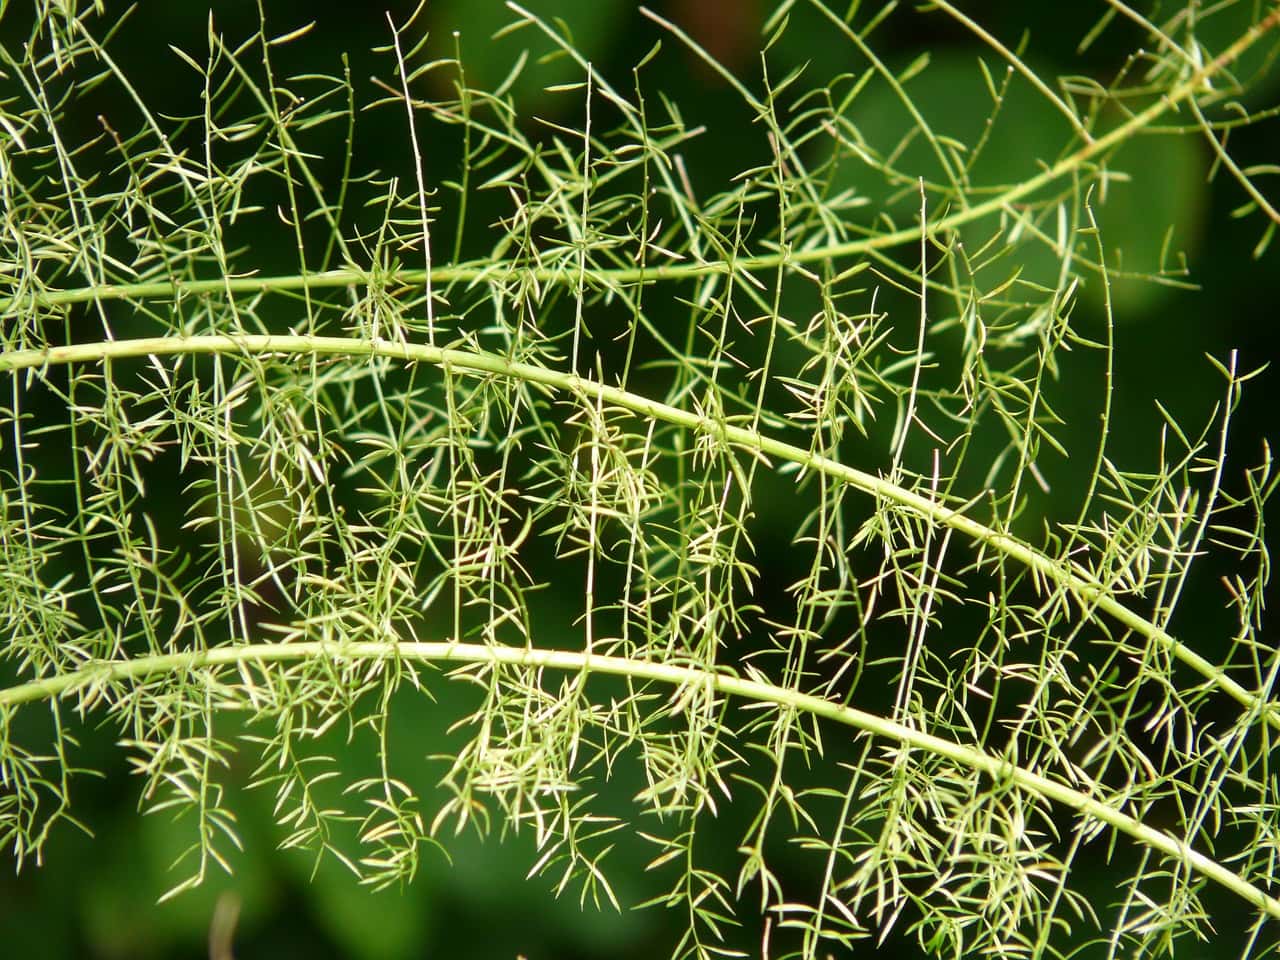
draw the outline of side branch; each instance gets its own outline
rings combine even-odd
[[[854,256],[918,241],[923,233],[932,236],[948,234],[965,225],[1001,211],[1082,168],[1100,154],[1123,143],[1193,96],[1280,23],[1280,6],[1240,36],[1231,45],[1145,109],[1103,135],[1087,142],[1042,172],[981,203],[962,208],[935,221],[837,244],[826,244],[802,250],[740,258],[731,262],[710,260],[694,263],[650,263],[643,267],[593,269],[593,274],[608,284],[683,279],[737,271],[768,272],[784,266],[817,263]],[[263,277],[246,276],[186,281],[162,281],[100,285],[70,289],[33,292],[0,300],[0,316],[8,315],[19,305],[54,306],[109,300],[170,299],[183,295],[248,293],[341,287],[368,284],[368,271],[352,266],[318,273]],[[480,262],[435,267],[430,270],[402,270],[380,274],[383,283],[421,288],[430,285],[483,282],[488,277],[509,272],[509,268]],[[555,268],[520,267],[515,271],[544,283],[577,283],[578,271]]]
[[[100,342],[0,354],[0,372],[41,369],[51,365],[92,363],[106,360],[184,354],[341,356],[346,357],[386,357],[514,378],[617,406],[642,416],[677,425],[756,454],[786,460],[903,507],[957,531],[1026,565],[1041,579],[1072,593],[1087,616],[1099,609],[1152,644],[1157,645],[1276,730],[1280,730],[1280,704],[1268,703],[1164,630],[1120,603],[1079,564],[1054,558],[961,512],[882,478],[756,431],[697,415],[665,403],[581,377],[484,353],[381,340],[361,340],[339,337],[284,335],[165,337]]]
[[[1000,784],[1011,784],[1077,811],[1082,817],[1100,821],[1144,845],[1165,854],[1218,883],[1272,917],[1280,920],[1280,901],[1178,838],[1148,826],[1139,820],[1084,793],[984,751],[917,730],[883,717],[765,682],[681,666],[579,652],[453,642],[302,642],[225,646],[206,651],[146,656],[127,661],[90,663],[73,672],[0,690],[0,710],[127,682],[144,683],[152,677],[231,665],[249,665],[322,658],[341,660],[411,660],[423,662],[504,665],[529,668],[602,673],[681,686],[700,686],[727,695],[798,710],[944,757],[984,773]]]

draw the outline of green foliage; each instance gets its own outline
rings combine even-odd
[[[1261,633],[1268,564],[1262,513],[1276,482],[1266,448],[1243,470],[1227,464],[1229,428],[1251,370],[1220,356],[1221,402],[1194,429],[1166,411],[1152,460],[1112,439],[1116,330],[1125,310],[1190,285],[1179,251],[1205,215],[1192,185],[1207,172],[1233,181],[1263,257],[1279,220],[1257,168],[1232,160],[1230,138],[1276,113],[1253,93],[1273,79],[1280,9],[1233,2],[1142,12],[1117,1],[1082,36],[1081,48],[1131,49],[1090,75],[1050,76],[1024,50],[941,0],[920,11],[784,1],[765,22],[759,59],[731,70],[674,23],[645,12],[656,46],[628,75],[602,75],[576,50],[566,26],[512,6],[502,38],[534,52],[488,89],[468,79],[463,43],[429,37],[414,20],[393,28],[372,84],[294,67],[306,30],[225,38],[212,18],[203,49],[172,48],[192,82],[153,106],[113,54],[113,23],[96,4],[49,0],[4,16],[0,66],[0,310],[3,683],[0,693],[0,837],[14,866],[31,870],[55,833],[76,828],[83,732],[105,727],[136,773],[143,807],[183,833],[168,899],[234,866],[241,844],[266,840],[242,809],[246,793],[267,798],[278,845],[303,853],[328,903],[343,904],[332,865],[379,889],[440,869],[477,834],[520,838],[543,889],[595,912],[649,905],[675,917],[674,955],[846,956],[898,930],[938,957],[1157,956],[1244,915],[1243,956],[1275,953],[1280,811],[1271,740],[1280,728],[1277,649]],[[688,161],[705,131],[660,90],[672,50],[696,61],[754,125],[735,177],[713,183]],[[879,37],[901,18],[946,24],[974,39],[969,53],[899,62],[879,55]],[[376,172],[355,166],[361,130],[382,116],[399,127],[376,138]],[[1193,591],[1213,596],[1212,634],[1184,612]],[[638,857],[661,886],[648,888],[614,865]],[[459,169],[439,169],[441,143],[462,156]],[[1054,411],[1089,409],[1082,432]],[[1086,862],[1108,861],[1102,891]]]

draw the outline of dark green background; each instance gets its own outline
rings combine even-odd
[[[159,907],[154,902],[173,880],[166,867],[187,840],[184,823],[137,815],[136,787],[109,730],[83,729],[83,765],[105,771],[104,779],[82,777],[75,791],[78,817],[97,835],[91,840],[64,826],[53,836],[43,866],[0,878],[0,955],[7,957],[157,958],[202,956],[216,901],[229,896],[238,904],[237,957],[273,957],[624,958],[665,957],[684,918],[676,913],[581,909],[574,893],[555,900],[546,879],[523,877],[531,858],[528,838],[480,843],[468,835],[448,843],[452,862],[430,850],[418,880],[408,889],[371,894],[329,859],[312,879],[308,857],[277,853],[266,795],[246,794],[239,808],[245,851],[234,859],[237,873]],[[1119,187],[1103,213],[1108,242],[1150,266],[1162,233],[1152,222],[1172,221],[1201,290],[1178,294],[1129,286],[1120,291],[1117,328],[1115,448],[1129,451],[1134,469],[1156,453],[1157,398],[1190,423],[1202,422],[1221,395],[1221,379],[1203,358],[1239,348],[1242,368],[1259,366],[1275,357],[1280,255],[1274,247],[1260,262],[1250,256],[1262,222],[1229,217],[1243,199],[1241,188],[1224,175],[1207,183],[1208,145],[1190,140],[1139,140],[1120,156],[1136,174],[1131,188]],[[685,150],[698,189],[707,194],[726,187],[734,173],[765,158],[762,135],[732,92],[669,40],[647,78],[682,106],[690,123],[707,122],[713,131]],[[280,53],[289,68],[337,71],[341,52],[350,52],[359,98],[373,97],[369,74],[391,79],[388,63],[367,53],[389,39],[383,4],[269,1],[270,34],[316,19],[313,34]],[[201,50],[208,17],[203,4],[145,0],[111,48],[147,98],[178,113],[194,110],[192,76],[165,45]],[[934,51],[935,67],[913,88],[925,112],[981,122],[987,102],[955,78],[972,75],[973,41],[943,16],[904,12],[880,33],[878,51],[892,63],[905,63],[925,48]],[[1108,74],[1132,33],[1114,31],[1082,57],[1074,49],[1090,18],[1074,4],[1027,4],[1010,0],[964,6],[1007,42],[1029,29],[1033,64],[1046,73]],[[630,2],[527,2],[531,10],[565,17],[582,52],[627,90],[631,68],[661,34]],[[449,55],[449,31],[460,30],[469,79],[480,87],[500,81],[528,34],[498,43],[487,39],[511,14],[495,0],[437,0],[422,17]],[[659,0],[657,10],[688,28],[740,76],[757,77],[756,47],[763,2]],[[862,64],[831,30],[798,16],[793,35],[775,50],[775,76],[808,59],[813,81]],[[1271,435],[1277,376],[1270,371],[1252,382],[1232,437],[1232,482],[1259,459],[1262,439]],[[407,173],[410,158],[394,110],[361,118],[356,170],[373,166]],[[438,705],[403,696],[397,705],[396,730],[425,754],[439,752],[455,692],[437,687]],[[539,85],[576,78],[552,66],[517,88],[524,110],[575,125],[574,96],[545,95]],[[661,881],[641,872],[643,848],[624,845],[612,860],[619,895],[633,904],[656,894]],[[1230,143],[1240,165],[1272,161],[1280,152],[1274,121],[1241,132]],[[998,151],[1010,177],[1049,148],[1037,138],[1039,115],[1030,114],[1019,136]],[[721,838],[706,841],[708,861],[733,874],[744,814],[728,809]],[[257,24],[253,3],[231,2],[215,6],[218,28],[228,37],[248,36]],[[428,177],[447,177],[457,171],[456,139],[429,133]],[[1068,412],[1075,397],[1084,438],[1099,398],[1097,382],[1082,382],[1061,393]],[[1228,955],[1234,904],[1212,893],[1224,938],[1201,955]],[[266,273],[291,271],[290,250],[264,251],[255,264]],[[784,500],[771,504],[769,527],[786,532],[801,515],[787,516]],[[424,762],[415,785],[429,797],[440,770]],[[912,956],[912,944],[891,939],[881,949],[884,956]],[[745,951],[759,951],[747,903]],[[1109,895],[1108,868],[1084,883]],[[1096,297],[1078,322],[1098,329]],[[1255,105],[1276,101],[1275,83],[1249,100]],[[763,579],[771,580],[770,556],[761,550]],[[1184,612],[1181,627],[1194,633],[1194,615]],[[1070,479],[1069,464],[1045,468]],[[874,103],[861,120],[874,129]],[[785,877],[788,852],[776,850]],[[481,235],[470,254],[484,253]],[[392,6],[396,19],[410,8]]]

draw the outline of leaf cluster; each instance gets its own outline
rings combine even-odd
[[[945,0],[915,10],[784,0],[767,19],[752,75],[724,67],[678,24],[644,11],[657,45],[624,77],[605,75],[577,51],[568,28],[511,4],[509,33],[573,72],[549,91],[574,120],[526,116],[514,93],[538,67],[523,57],[495,90],[469,84],[465,57],[411,20],[391,27],[372,83],[279,66],[307,41],[307,28],[226,38],[211,17],[205,47],[171,49],[192,78],[187,112],[153,108],[112,52],[116,24],[97,3],[36,0],[33,18],[0,4],[0,364],[5,396],[0,413],[0,840],[17,868],[39,860],[53,830],[76,825],[78,728],[106,726],[130,760],[145,812],[180,818],[190,837],[168,898],[235,864],[240,790],[268,795],[282,846],[337,861],[376,888],[440,868],[461,831],[532,837],[530,875],[594,908],[626,908],[612,863],[638,845],[662,889],[646,903],[678,916],[673,956],[712,957],[751,948],[769,957],[822,957],[905,930],[931,955],[1159,957],[1185,937],[1213,938],[1218,890],[1246,911],[1243,956],[1275,953],[1280,806],[1272,763],[1280,657],[1261,626],[1269,562],[1262,515],[1277,482],[1268,449],[1245,471],[1227,464],[1232,419],[1253,373],[1234,356],[1214,359],[1222,401],[1195,426],[1163,409],[1156,457],[1139,463],[1112,438],[1116,312],[1134,284],[1189,285],[1168,237],[1155,263],[1129,263],[1109,247],[1108,196],[1126,179],[1125,149],[1147,138],[1204,144],[1266,254],[1280,218],[1266,193],[1266,174],[1232,159],[1230,137],[1275,116],[1256,94],[1274,74],[1280,9],[1240,1],[1140,9],[1114,0],[1081,43],[1132,49],[1096,77],[1043,75],[1026,49]],[[706,187],[686,158],[715,136],[659,90],[671,49],[698,61],[749,116],[757,142],[734,179]],[[914,93],[951,66],[882,57],[880,39],[902,16],[946,23],[977,45],[962,71],[986,104],[984,124],[964,131]],[[464,705],[423,742],[394,722],[408,696]],[[843,73],[792,63],[787,46],[810,30],[840,45]],[[395,123],[372,173],[354,167],[362,124]],[[1225,609],[1207,638],[1183,610],[1202,587]],[[1081,379],[1097,383],[1088,435],[1068,427]],[[1114,876],[1103,895],[1081,889],[1089,858],[1107,858]],[[1048,132],[1024,164],[1013,145],[1028,117]],[[736,829],[732,862],[707,847],[719,822]],[[457,144],[459,169],[434,168],[433,143]]]

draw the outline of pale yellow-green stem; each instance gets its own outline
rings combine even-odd
[[[789,443],[744,428],[712,420],[661,402],[587,379],[486,353],[438,348],[417,344],[336,337],[249,335],[235,337],[212,335],[183,338],[148,338],[80,344],[49,349],[0,353],[0,372],[153,355],[198,354],[235,354],[332,355],[351,357],[388,357],[510,377],[573,393],[711,436],[731,445],[793,463],[828,476],[945,525],[1026,565],[1043,581],[1059,585],[1074,595],[1084,610],[1096,608],[1170,654],[1249,711],[1255,711],[1271,726],[1280,731],[1280,705],[1267,703],[1163,629],[1124,606],[1080,566],[1051,557],[952,508],[879,477]]]
[[[1280,23],[1280,6],[1246,31],[1222,53],[1204,64],[1166,94],[1110,131],[1081,145],[1078,149],[1036,175],[995,196],[925,224],[907,227],[847,242],[737,259],[731,264],[721,261],[690,263],[647,263],[642,267],[592,269],[592,275],[607,283],[646,282],[676,280],[738,270],[754,272],[775,270],[780,266],[810,264],[851,257],[918,241],[922,230],[933,236],[948,234],[964,225],[999,212],[1076,171],[1107,150],[1116,147],[1186,101]],[[47,307],[105,300],[169,299],[182,295],[265,292],[362,286],[374,279],[381,284],[423,289],[429,277],[426,270],[383,271],[375,278],[355,266],[321,272],[267,277],[233,277],[184,281],[156,281],[127,284],[110,284],[30,293],[19,299],[21,303]],[[510,271],[485,262],[433,267],[429,276],[436,289],[455,282],[472,283],[491,277],[506,277]],[[577,270],[521,266],[517,271],[543,283],[577,283],[581,276]],[[0,300],[0,316],[14,310],[15,299]]]
[[[79,689],[128,682],[144,682],[152,676],[180,672],[189,675],[208,668],[325,658],[341,661],[394,659],[440,663],[486,664],[616,675],[682,686],[700,686],[727,695],[798,710],[949,759],[990,776],[996,784],[1012,784],[1109,826],[1132,839],[1173,858],[1228,889],[1270,916],[1280,920],[1280,902],[1183,840],[1156,829],[1077,790],[978,749],[951,741],[867,712],[765,682],[669,664],[579,652],[447,642],[298,642],[217,647],[208,651],[145,656],[122,662],[89,664],[73,672],[0,690],[0,708],[67,695]]]

